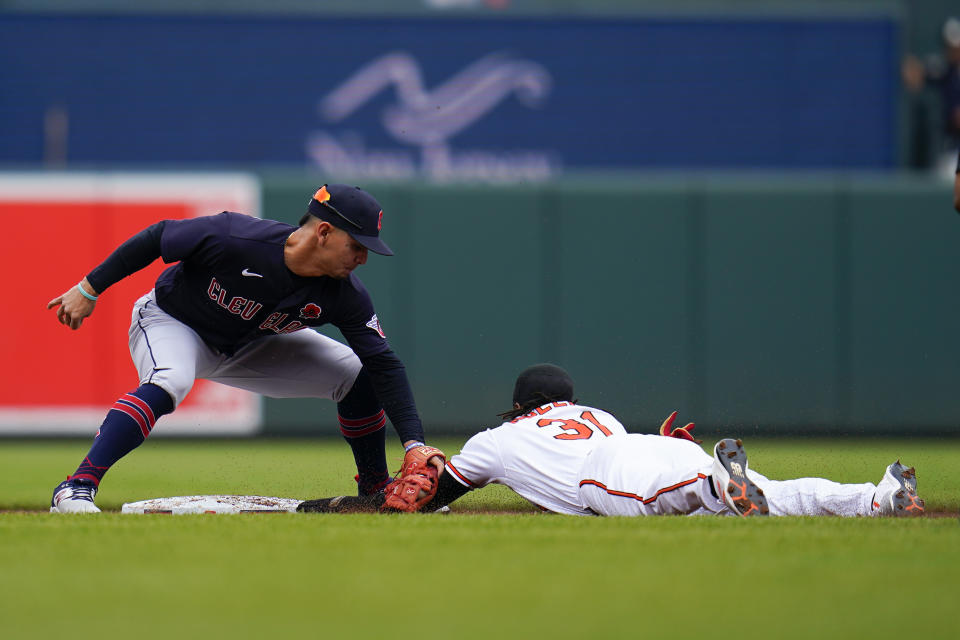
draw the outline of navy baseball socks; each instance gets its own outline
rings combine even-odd
[[[346,418],[341,412],[338,416],[341,432],[352,449],[358,473],[356,477],[359,495],[367,495],[375,493],[388,484],[390,479],[386,463],[385,448],[385,413],[381,410],[376,414],[364,418],[354,419]]]
[[[362,369],[351,390],[338,404],[338,416],[341,432],[352,450],[358,472],[356,479],[358,486],[358,494],[362,496],[375,493],[387,485],[390,480],[386,460],[385,447],[386,417],[378,402],[366,372]]]
[[[174,408],[172,399],[168,393],[156,385],[145,384],[119,398],[108,412],[95,437],[93,444],[77,470],[56,488],[51,503],[51,512],[72,513],[99,512],[93,501],[101,479],[114,463],[145,441],[158,419],[163,415],[170,413]]]

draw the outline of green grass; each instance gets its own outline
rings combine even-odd
[[[356,493],[355,468],[348,446],[341,439],[285,440],[157,440],[149,441],[116,464],[104,479],[97,497],[97,505],[106,510],[119,510],[123,503],[164,496],[214,494],[265,495],[306,498]],[[0,509],[34,510],[48,508],[53,487],[75,469],[89,447],[89,440],[0,441],[0,467],[6,470],[9,485],[0,497]],[[530,505],[505,488],[494,487],[481,494],[469,495],[457,502],[457,509],[534,510]],[[463,438],[430,441],[452,455],[463,443]],[[404,453],[398,446],[387,451],[391,471],[399,468]]]
[[[579,638],[688,638],[727,635],[787,638],[877,638],[895,628],[919,638],[953,637],[956,578],[960,573],[960,520],[955,516],[907,520],[818,518],[576,518],[539,514],[501,487],[468,494],[450,515],[381,516],[345,515],[128,516],[110,512],[93,517],[11,512],[0,514],[0,638],[64,638],[87,632],[100,638],[251,637],[382,638],[424,633],[469,638],[524,637]],[[230,493],[312,497],[353,491],[352,462],[343,441],[190,441],[157,439],[122,461],[107,475],[98,503],[115,510],[124,502],[160,496]],[[921,494],[935,510],[958,513],[960,441],[749,440],[750,464],[774,479],[811,474],[847,482],[878,481],[885,465],[897,457],[917,468]],[[0,467],[6,471],[0,509],[45,510],[53,486],[76,466],[88,442],[0,442]],[[458,450],[460,440],[440,442],[449,454]],[[392,463],[399,461],[399,450],[391,450]],[[487,516],[487,510],[514,512]]]
[[[354,469],[348,446],[340,439],[298,440],[155,440],[149,441],[114,466],[105,479],[96,501],[101,508],[119,510],[122,503],[163,496],[226,493],[306,498],[355,492]],[[905,464],[917,466],[920,492],[930,511],[960,512],[960,439],[891,440],[887,439],[774,439],[752,438],[745,441],[752,467],[773,479],[812,476],[853,483],[880,481],[885,467],[899,457]],[[0,509],[36,510],[48,506],[53,486],[74,470],[89,447],[89,440],[0,441],[0,468],[5,470],[5,487],[0,499]],[[534,510],[508,490],[495,487],[469,494],[454,505],[455,510]],[[459,450],[464,438],[430,441],[451,455]],[[399,467],[403,452],[396,446],[387,453],[392,470]]]

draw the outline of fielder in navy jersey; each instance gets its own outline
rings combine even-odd
[[[322,186],[311,199],[299,227],[231,212],[190,219],[160,221],[128,239],[75,286],[50,302],[60,322],[75,330],[94,311],[96,300],[108,287],[160,258],[173,265],[160,274],[154,289],[135,302],[129,334],[130,349],[141,385],[120,398],[107,413],[90,450],[76,471],[53,491],[52,512],[97,512],[94,497],[106,470],[145,440],[159,418],[179,406],[198,377],[274,397],[315,397],[336,400],[341,431],[354,452],[361,496],[378,492],[390,481],[385,454],[385,422],[388,415],[406,449],[423,444],[423,431],[403,364],[391,349],[380,326],[371,298],[353,270],[367,261],[368,250],[388,256],[393,252],[379,237],[384,212],[375,199],[361,188],[334,184]],[[309,329],[328,323],[340,329],[349,346]],[[439,456],[430,461],[442,470],[443,461]]]

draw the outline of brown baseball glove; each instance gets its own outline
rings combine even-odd
[[[416,512],[434,497],[437,490],[439,473],[437,468],[428,461],[434,457],[439,457],[445,463],[445,456],[441,450],[421,444],[406,452],[402,466],[397,478],[385,488],[386,499],[380,511]]]

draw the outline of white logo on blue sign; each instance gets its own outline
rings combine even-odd
[[[324,121],[333,124],[345,121],[380,93],[392,89],[395,100],[382,109],[379,120],[385,131],[398,143],[419,147],[419,155],[404,148],[367,148],[361,133],[355,130],[315,131],[307,140],[307,154],[325,173],[380,177],[411,177],[422,175],[438,180],[471,178],[505,181],[546,179],[555,173],[559,162],[553,153],[545,149],[468,150],[454,149],[450,143],[452,137],[468,129],[510,98],[532,110],[542,108],[552,88],[552,76],[543,66],[533,61],[518,59],[502,53],[494,53],[481,58],[431,90],[425,87],[420,66],[413,56],[405,52],[393,52],[375,59],[355,72],[320,101],[318,110]]]

